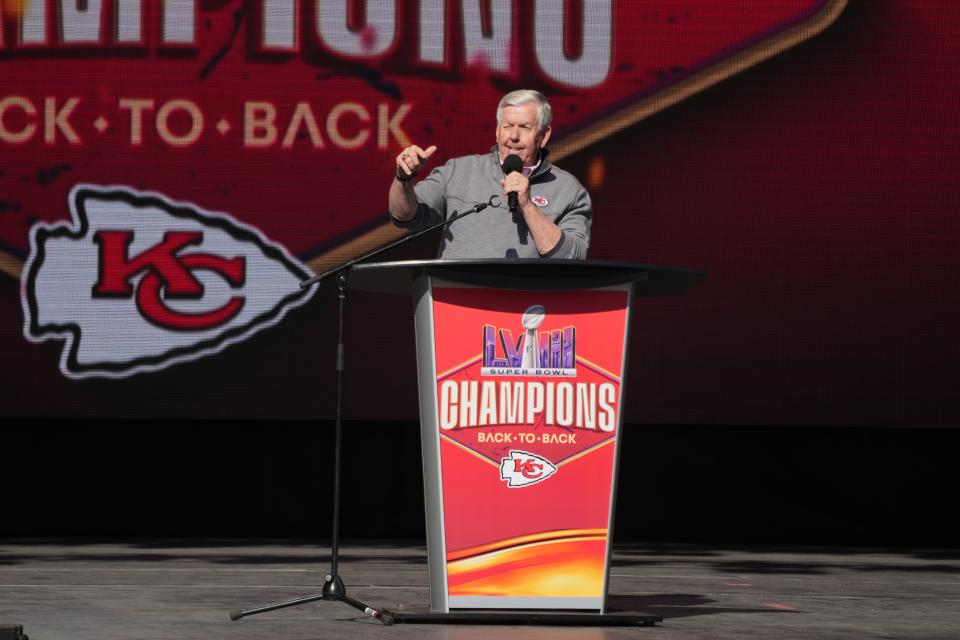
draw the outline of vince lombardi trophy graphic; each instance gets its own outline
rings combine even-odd
[[[525,333],[522,354],[521,367],[525,369],[535,369],[540,367],[540,355],[537,340],[536,329],[541,325],[545,318],[545,308],[541,305],[533,305],[526,309],[522,317],[522,325],[525,329]]]

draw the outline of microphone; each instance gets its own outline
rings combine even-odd
[[[526,224],[519,207],[518,195],[515,191],[508,194],[508,207],[511,212],[518,231],[519,239],[520,243],[526,245],[528,242],[528,232]],[[505,176],[513,172],[522,173],[523,163],[519,156],[515,155],[508,155],[504,160],[502,167],[503,172]]]
[[[502,167],[503,173],[506,176],[513,172],[522,173],[523,165],[522,160],[516,155],[508,155],[504,160]],[[508,207],[511,212],[516,212],[519,208],[518,195],[515,191],[508,194]]]

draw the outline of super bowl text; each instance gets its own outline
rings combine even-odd
[[[576,328],[572,326],[537,332],[547,317],[546,310],[541,304],[529,306],[520,318],[523,332],[515,342],[510,328],[497,328],[488,324],[483,326],[483,364],[480,375],[490,376],[576,377]],[[499,353],[497,348],[498,342],[500,346]]]

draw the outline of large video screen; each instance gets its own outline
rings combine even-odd
[[[594,202],[590,258],[708,270],[707,281],[683,295],[635,301],[623,419],[635,423],[953,426],[960,422],[960,395],[952,378],[958,359],[960,200],[960,8],[950,3],[825,0],[680,1],[548,0],[2,0],[0,8],[0,346],[5,370],[0,416],[66,417],[313,418],[334,413],[337,290],[332,282],[302,290],[297,283],[402,236],[387,215],[387,197],[398,152],[412,144],[437,147],[429,168],[463,155],[488,153],[495,142],[497,101],[509,90],[532,87],[548,95],[554,108],[550,160],[579,178]],[[411,299],[351,291],[347,305],[346,413],[353,419],[417,419],[416,360]],[[416,242],[381,259],[435,258],[437,237]]]

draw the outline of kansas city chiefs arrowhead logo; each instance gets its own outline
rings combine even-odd
[[[125,188],[76,185],[69,196],[73,224],[35,225],[31,231],[31,253],[25,268],[22,301],[25,317],[24,334],[30,341],[65,340],[59,368],[69,378],[101,377],[121,378],[210,355],[280,321],[288,310],[303,304],[313,295],[313,290],[300,290],[297,283],[310,276],[308,269],[252,227],[239,223],[223,213],[209,213],[189,204],[173,202],[159,194],[138,192]]]
[[[501,479],[507,482],[507,486],[513,488],[522,487],[541,482],[552,475],[557,471],[557,467],[541,456],[523,451],[511,450],[508,457],[502,458],[500,470]]]

